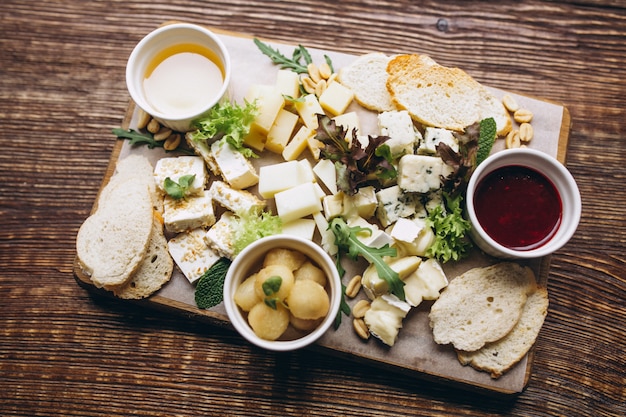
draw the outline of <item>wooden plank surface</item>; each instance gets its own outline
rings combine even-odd
[[[1,7],[1,60],[0,199],[0,305],[3,311],[0,332],[0,411],[2,415],[223,415],[468,416],[620,416],[625,414],[625,292],[626,194],[624,190],[626,59],[626,10],[622,1],[510,1],[492,2],[378,1],[307,2],[291,1],[123,1],[75,2],[67,0],[34,2],[9,0]],[[375,50],[428,53],[443,64],[460,66],[487,85],[565,103],[572,120],[566,164],[579,184],[583,198],[583,217],[578,231],[569,244],[553,256],[549,280],[550,310],[535,350],[534,369],[527,389],[516,398],[491,398],[313,352],[270,354],[254,349],[229,330],[78,291],[72,275],[75,233],[90,211],[115,143],[109,130],[120,125],[129,100],[124,84],[124,62],[137,41],[161,22],[174,19],[310,46],[360,54]]]

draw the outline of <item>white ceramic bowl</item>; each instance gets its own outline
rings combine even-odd
[[[490,156],[479,165],[473,174],[468,184],[467,190],[466,207],[467,215],[472,224],[472,228],[470,234],[475,244],[487,254],[504,259],[524,259],[544,257],[562,248],[569,240],[576,230],[579,223],[582,208],[579,190],[574,179],[568,170],[556,159],[543,152],[527,148],[519,148],[500,151]],[[559,194],[562,205],[561,220],[557,230],[548,241],[533,249],[523,250],[512,249],[497,242],[489,236],[479,222],[475,211],[474,198],[477,186],[487,175],[499,168],[515,165],[525,166],[541,173],[552,182]]]
[[[265,349],[276,351],[288,351],[302,348],[318,340],[332,325],[340,307],[342,292],[341,280],[333,259],[317,244],[309,240],[284,234],[262,238],[252,243],[239,253],[232,263],[226,275],[224,286],[224,303],[229,319],[237,331],[250,342]],[[244,314],[234,301],[234,294],[239,284],[254,272],[260,269],[262,260],[267,252],[275,248],[286,248],[299,251],[303,253],[323,270],[326,275],[328,284],[327,290],[330,298],[329,313],[315,329],[303,336],[293,339],[281,338],[275,341],[265,340],[257,336],[249,325]]]
[[[183,23],[176,23],[163,26],[146,35],[135,47],[129,57],[126,69],[126,82],[129,93],[134,102],[141,108],[164,125],[176,131],[185,132],[192,129],[192,121],[208,112],[214,105],[227,96],[231,75],[231,63],[229,53],[221,40],[211,31],[198,25]],[[224,72],[224,77],[222,87],[216,95],[211,97],[206,97],[206,101],[200,109],[193,110],[187,114],[166,114],[154,108],[147,99],[143,86],[148,66],[162,50],[181,44],[195,44],[210,49],[220,61]]]

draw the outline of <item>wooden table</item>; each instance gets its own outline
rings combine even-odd
[[[625,243],[626,200],[624,166],[626,159],[626,7],[618,0],[557,1],[441,2],[399,0],[370,2],[348,1],[123,1],[74,2],[67,0],[33,2],[8,0],[1,7],[0,198],[0,415],[156,415],[421,416],[620,416],[626,414],[625,351],[626,290]],[[159,24],[174,19],[304,45],[358,54],[371,51],[427,53],[442,64],[459,66],[487,85],[564,103],[573,116],[566,164],[578,182],[583,200],[583,216],[578,231],[569,244],[553,256],[549,280],[550,310],[536,345],[533,372],[527,389],[517,396],[490,397],[310,351],[276,354],[254,348],[230,330],[94,295],[78,286],[72,274],[75,232],[90,212],[115,142],[109,130],[119,126],[129,102],[124,79],[125,60],[136,43]]]

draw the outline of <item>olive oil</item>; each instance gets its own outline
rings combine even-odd
[[[144,78],[143,86],[146,98],[150,105],[159,112],[170,117],[184,117],[202,110],[208,102],[212,101],[219,93],[223,86],[225,74],[224,65],[214,52],[200,45],[191,43],[185,43],[172,46],[161,51],[149,62]]]

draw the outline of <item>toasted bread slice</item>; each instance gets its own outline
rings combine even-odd
[[[118,288],[113,289],[114,294],[119,297],[125,299],[139,299],[147,297],[151,295],[158,290],[171,279],[173,268],[173,261],[168,251],[167,241],[164,235],[163,226],[158,220],[154,220],[149,247],[138,269],[132,276],[129,282]]]
[[[466,127],[487,117],[494,117],[499,136],[506,134],[511,128],[510,116],[500,101],[483,86],[461,69],[442,66],[426,55],[414,54],[396,55],[387,65],[388,76],[386,85],[392,100],[398,108],[408,110],[414,120],[426,126],[431,126],[456,131],[463,131]]]
[[[478,350],[473,352],[457,351],[457,355],[460,362],[465,365],[470,365],[477,369],[489,372],[492,378],[498,378],[522,359],[534,344],[547,314],[549,303],[547,289],[539,287],[527,299],[518,322],[510,332],[498,341],[489,343]]]
[[[128,282],[132,274],[136,271],[143,259],[147,250],[152,230],[153,214],[153,200],[149,189],[145,183],[128,177],[125,181],[116,182],[108,187],[105,195],[106,199],[99,199],[97,209],[80,227],[76,240],[77,256],[82,268],[96,286],[108,289],[120,286]]]
[[[430,325],[433,330],[434,341],[439,344],[452,344],[455,349],[466,351],[476,351],[487,343],[499,340],[511,331],[518,321],[527,298],[536,288],[535,276],[531,269],[511,262],[503,262],[488,267],[474,268],[453,279],[432,307],[429,316]]]
[[[370,110],[381,112],[395,110],[395,105],[392,101],[386,86],[387,78],[386,68],[390,58],[385,54],[376,52],[363,55],[357,58],[351,65],[342,68],[339,74],[339,80],[341,84],[351,89],[355,96],[355,100],[362,106]]]

